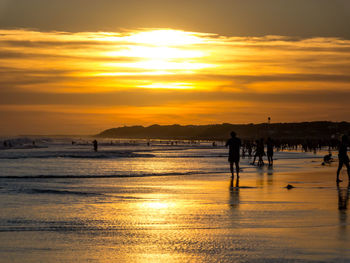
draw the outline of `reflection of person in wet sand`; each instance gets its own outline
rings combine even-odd
[[[241,141],[240,139],[236,137],[236,133],[232,131],[231,133],[231,137],[226,143],[226,147],[229,147],[229,156],[228,160],[230,164],[230,169],[232,177],[232,180],[234,177],[234,171],[233,164],[235,164],[237,176],[238,179],[239,175],[239,169],[240,153]]]
[[[273,172],[274,172],[272,167],[270,166],[267,171],[268,179],[267,178],[268,185],[272,185],[273,183]]]
[[[239,177],[237,177],[236,180],[236,187],[234,187],[234,180],[235,179],[231,178],[230,185],[230,206],[234,208],[239,206]]]
[[[347,210],[349,198],[350,185],[350,181],[347,188],[340,188],[339,183],[337,184],[338,194],[338,208],[339,212],[340,220],[344,225],[346,225],[347,217]]]
[[[348,209],[347,208],[347,207],[349,199],[350,183],[349,181],[347,188],[340,188],[340,186],[341,185],[337,184],[338,194],[338,209],[343,211]]]
[[[346,135],[342,135],[342,140],[339,146],[339,151],[338,156],[339,162],[337,172],[337,177],[336,181],[339,182],[343,181],[339,179],[339,175],[341,170],[344,164],[346,166],[349,179],[350,181],[350,171],[349,162],[349,158],[347,154],[348,141],[348,137]]]

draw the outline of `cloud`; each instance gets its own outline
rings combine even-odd
[[[314,38],[306,39],[281,36],[249,37],[224,37],[220,35],[171,30],[131,30],[123,32],[43,32],[18,29],[14,30],[0,30],[0,103],[1,109],[22,120],[30,112],[46,112],[48,117],[59,114],[63,126],[70,110],[76,118],[81,115],[79,123],[91,121],[95,116],[101,125],[111,125],[117,118],[119,123],[137,124],[137,120],[144,119],[144,123],[159,122],[160,117],[164,123],[184,123],[192,121],[196,123],[231,122],[230,115],[236,114],[235,122],[243,121],[253,122],[261,118],[262,114],[277,115],[281,119],[295,121],[296,114],[301,114],[301,107],[308,110],[302,114],[303,120],[328,116],[338,120],[349,120],[347,108],[347,99],[349,95],[350,71],[350,41],[337,38]],[[41,118],[43,127],[48,124]],[[83,127],[93,127],[86,122]],[[6,114],[1,117],[7,120]],[[182,110],[175,110],[176,106]],[[31,118],[34,122],[35,114]]]

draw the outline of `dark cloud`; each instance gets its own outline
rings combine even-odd
[[[300,45],[301,42],[298,43],[298,45],[293,45],[293,43],[292,42],[287,45],[281,45],[277,44],[275,45],[271,42],[263,41],[266,43],[262,45],[257,42],[256,43],[258,44],[252,43],[248,45],[240,44],[238,45],[234,43],[228,44],[228,45],[238,49],[241,48],[245,49],[249,48],[256,49],[259,51],[266,50],[271,50],[272,48],[277,50],[284,51],[295,51],[316,52],[320,52],[327,53],[331,52],[344,53],[348,53],[350,52],[350,48],[349,43],[345,44],[342,44],[346,46],[339,45],[341,44],[334,46],[330,47],[318,47],[312,46],[305,44],[304,46]]]
[[[338,74],[285,74],[277,73],[272,75],[263,74],[251,75],[234,75],[226,74],[228,75],[218,74],[198,74],[194,75],[188,74],[166,75],[153,76],[136,76],[138,75],[130,76],[121,76],[117,78],[122,79],[128,79],[139,80],[137,79],[160,81],[175,81],[179,82],[194,81],[230,81],[236,83],[240,83],[245,84],[249,83],[266,82],[315,82],[350,83],[350,75]]]
[[[0,26],[10,28],[19,27],[36,28],[40,30],[93,31],[114,31],[123,28],[156,28],[163,27],[205,32],[210,32],[233,36],[237,35],[242,36],[285,35],[306,37],[315,36],[336,36],[350,39],[350,28],[348,24],[350,13],[350,5],[348,0],[228,0],[221,0],[217,1],[209,0],[130,0],[126,1],[122,0],[62,0],[58,1],[36,0],[0,0]]]
[[[115,42],[111,42],[105,41],[106,42],[98,41],[41,41],[19,40],[4,40],[0,42],[0,46],[21,47],[42,48],[51,48],[55,47],[72,48],[82,48],[94,46],[102,46],[115,45],[119,43]],[[59,33],[56,34],[59,35]]]
[[[270,103],[303,104],[308,103],[312,104],[335,105],[340,105],[347,106],[350,95],[350,91],[336,91],[332,90],[312,91],[297,91],[299,92],[286,91],[277,93],[265,92],[267,93],[245,92],[232,92],[194,91],[154,90],[142,89],[130,91],[121,91],[101,93],[72,93],[68,94],[60,93],[49,93],[29,92],[9,89],[0,92],[0,105],[52,105],[101,106],[144,106],[167,105],[171,103],[202,102],[215,102],[219,101],[228,102],[249,102]]]
[[[232,80],[246,83],[259,82],[331,82],[346,83],[350,82],[350,75],[330,74],[274,74],[276,75],[271,75],[243,76],[245,75],[237,76],[231,76]],[[230,78],[228,75],[226,78]]]
[[[133,43],[129,42],[113,40],[114,41],[105,41],[93,40],[89,41],[85,40],[86,41],[73,40],[75,41],[69,40],[53,40],[47,41],[35,40],[37,41],[31,40],[0,40],[0,47],[36,48],[57,48],[80,49],[97,48],[101,49],[105,48],[105,49],[113,47],[121,47],[126,45],[129,46],[138,45],[137,43]],[[55,36],[59,36],[62,35],[61,32],[54,32]],[[74,34],[70,33],[64,33],[68,35],[66,36],[74,37]],[[8,37],[7,33],[2,35],[5,37]],[[23,31],[24,36],[26,31]],[[103,37],[100,34],[99,37]],[[122,35],[126,36],[127,34]]]
[[[132,62],[139,61],[139,59],[138,58],[114,56],[98,56],[88,55],[90,56],[76,54],[72,53],[72,55],[64,55],[57,53],[58,54],[50,53],[27,53],[16,51],[1,51],[0,49],[0,59],[53,59],[58,61],[59,60],[71,60],[90,61],[97,62],[95,61],[114,62]]]

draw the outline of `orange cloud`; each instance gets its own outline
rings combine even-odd
[[[341,98],[348,95],[350,81],[350,41],[336,38],[320,38],[302,39],[280,36],[250,37],[224,37],[219,35],[168,29],[148,29],[123,32],[82,32],[78,33],[60,32],[42,32],[26,30],[0,30],[0,82],[1,90],[0,109],[4,112],[11,113],[13,118],[23,121],[24,115],[28,118],[27,112],[46,114],[47,118],[58,114],[63,125],[74,117],[86,131],[98,131],[98,126],[117,126],[123,124],[249,122],[263,121],[266,115],[278,116],[281,121],[311,120],[325,118],[339,120],[348,120],[349,112],[347,103]],[[45,118],[41,117],[41,130],[45,130]],[[5,113],[1,119],[8,121]],[[35,122],[35,114],[30,117]]]

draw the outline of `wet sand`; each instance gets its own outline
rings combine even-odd
[[[256,169],[256,172],[242,173],[238,187],[231,187],[230,176],[226,174],[125,178],[83,179],[73,179],[68,185],[64,179],[55,179],[55,184],[64,186],[65,191],[60,193],[54,189],[24,198],[16,195],[2,203],[2,218],[17,218],[18,222],[1,222],[2,226],[0,243],[1,251],[1,262],[260,262],[350,262],[350,226],[347,206],[349,195],[348,181],[344,170],[342,176],[345,180],[338,188],[335,182],[335,164],[331,167],[320,167],[309,170],[298,170],[294,172],[277,172],[272,169]],[[28,181],[24,184],[41,184],[44,180]],[[296,187],[289,190],[285,188],[288,183]]]

